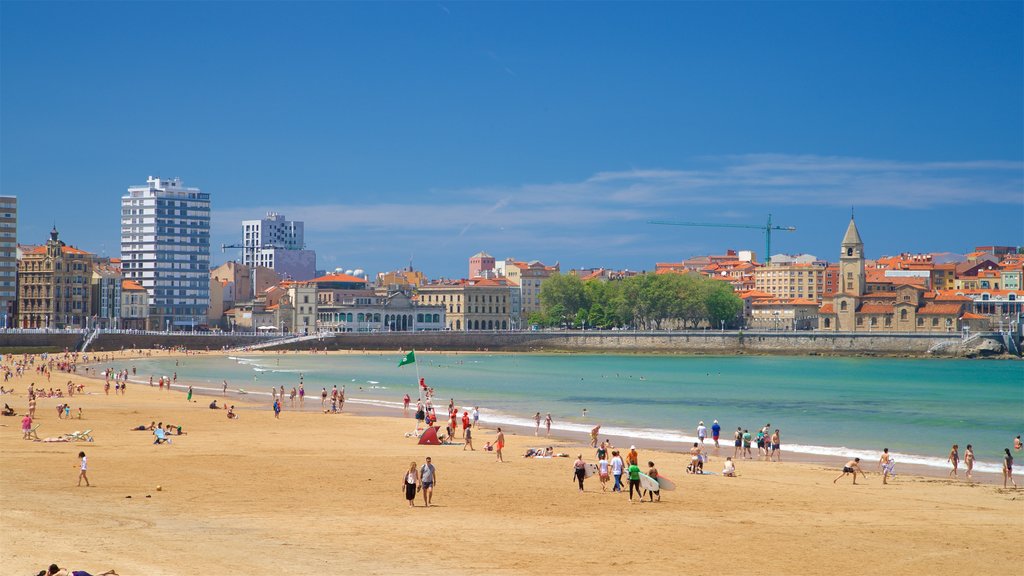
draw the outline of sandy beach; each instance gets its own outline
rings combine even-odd
[[[32,372],[10,381],[18,392],[1,398],[23,415],[29,381],[48,389],[71,380],[85,384],[87,392],[69,399],[75,414],[81,406],[84,419],[58,420],[54,407],[65,399],[39,399],[36,422],[43,438],[91,428],[95,442],[51,443],[23,441],[18,416],[0,419],[0,570],[5,574],[34,574],[51,563],[96,574],[112,568],[122,575],[245,574],[574,574],[618,571],[711,574],[820,574],[840,571],[871,574],[1024,573],[1024,561],[1016,543],[1024,524],[1024,491],[1003,490],[1000,483],[974,484],[906,474],[884,487],[874,462],[864,463],[870,475],[853,486],[848,477],[833,485],[837,468],[806,462],[738,462],[738,478],[684,475],[686,456],[638,446],[642,465],[651,460],[680,486],[657,503],[630,504],[625,494],[604,493],[594,477],[580,495],[572,478],[571,459],[523,459],[524,449],[543,444],[530,434],[506,434],[505,464],[480,448],[495,436],[491,427],[476,431],[474,453],[460,446],[420,446],[405,436],[413,421],[347,412],[336,416],[286,408],[278,420],[268,406],[231,398],[241,417],[230,421],[222,410],[208,410],[209,396],[188,404],[183,393],[130,384],[126,396],[104,395],[102,381],[54,372],[50,384]],[[408,508],[401,489],[404,470],[430,455],[438,475],[433,508]],[[151,432],[129,430],[154,420],[181,425],[186,433],[167,445],[154,445]],[[556,450],[594,461],[594,451],[575,438],[549,442]],[[88,454],[91,488],[76,488],[80,450]],[[716,458],[707,469],[720,473],[722,458]]]

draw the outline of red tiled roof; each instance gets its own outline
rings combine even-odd
[[[825,304],[819,308],[819,313],[824,314],[831,314],[835,313],[833,304]]]
[[[141,291],[146,289],[143,286],[136,282],[132,280],[122,280],[121,286],[122,290],[137,291]]]
[[[962,311],[963,306],[960,304],[930,304],[925,306],[917,311],[917,315],[959,315]]]
[[[360,283],[367,284],[366,280],[351,275],[340,273],[329,274],[309,281],[315,283],[339,282]]]
[[[971,313],[966,313],[961,316],[961,319],[986,319],[987,317],[982,315]]]

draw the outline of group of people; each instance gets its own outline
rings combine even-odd
[[[752,444],[758,448],[758,458],[768,461],[781,461],[781,441],[780,430],[776,429],[772,433],[770,422],[757,431],[755,438],[748,430],[738,426],[734,434],[734,458],[753,459]],[[717,436],[714,445],[718,447]]]

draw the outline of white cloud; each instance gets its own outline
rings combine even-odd
[[[510,250],[520,257],[559,259],[575,254],[599,260],[603,252],[650,253],[651,232],[635,226],[647,220],[677,217],[695,210],[729,219],[743,218],[764,208],[792,206],[847,207],[887,207],[916,210],[947,206],[1008,205],[1024,207],[1024,163],[1007,161],[912,162],[831,156],[755,154],[748,155],[694,158],[684,169],[636,169],[600,172],[579,181],[522,184],[517,186],[489,186],[450,190],[426,190],[407,201],[380,203],[343,202],[337,203],[237,207],[214,211],[214,238],[229,241],[239,236],[240,221],[274,210],[306,223],[307,241],[322,252],[341,253],[377,259],[393,257],[404,263],[410,249],[423,253],[442,251],[462,252]],[[358,198],[359,194],[344,194],[345,198]]]

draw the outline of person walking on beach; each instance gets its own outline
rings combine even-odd
[[[840,479],[848,474],[853,474],[853,484],[856,485],[856,477],[858,473],[866,477],[866,475],[860,467],[859,463],[861,459],[859,457],[847,462],[842,469],[842,474],[834,480],[834,484]]]
[[[613,492],[622,492],[622,487],[621,479],[625,468],[624,463],[617,450],[612,452],[611,469],[612,475],[614,479]]]
[[[410,405],[411,399],[408,393],[407,392],[404,396],[403,401],[403,414],[407,413],[408,410]],[[326,397],[326,391],[324,388],[324,394]]]
[[[541,423],[541,413],[538,411],[535,415],[534,420],[535,418],[535,436],[539,436],[539,430]]]
[[[716,449],[720,448],[719,443],[721,428],[721,426],[716,418],[713,422],[711,429],[713,441]],[[716,451],[716,456],[718,455]]]
[[[504,435],[501,428],[499,426],[497,429],[497,438],[494,444],[495,449],[498,462],[503,462],[502,452],[505,442]]]
[[[734,434],[734,452],[733,457],[738,458],[741,454],[742,438],[743,434],[742,430],[739,426]]]
[[[28,403],[29,408],[28,415],[33,418],[35,418],[35,414],[37,403],[36,397],[33,391],[29,396],[29,405]]]
[[[606,486],[609,479],[609,463],[604,455],[600,456],[597,464],[600,483],[603,491],[607,490]]]
[[[550,437],[550,431],[552,422],[552,418],[550,413],[549,411],[546,415],[545,421],[546,431],[546,437]]]
[[[894,469],[895,461],[889,453],[889,449],[886,447],[880,457],[879,464],[882,470],[883,478],[883,485],[887,484],[887,479],[891,476],[895,477]]]
[[[193,393],[193,389],[191,385],[188,387],[187,394],[187,402],[191,402]]]
[[[574,475],[574,479],[578,482],[579,492],[584,492],[584,482],[586,475],[586,464],[582,457],[582,454],[579,454],[573,466]]]
[[[770,441],[771,452],[769,458],[770,461],[781,461],[780,440],[780,432],[777,428],[771,436]]]
[[[475,406],[472,412],[472,425],[474,428],[478,428],[479,414],[479,406]]]
[[[280,401],[279,399],[275,399],[273,405],[273,409],[275,417],[275,419],[279,419],[279,417],[281,410],[281,406]]]
[[[1008,448],[1004,449],[1005,454],[1003,461],[1003,465],[1004,489],[1007,488],[1007,481],[1013,484],[1013,485],[1016,490],[1017,486],[1012,476],[1013,472],[1013,462],[1014,460]]]
[[[468,411],[463,411],[461,420],[462,424],[463,439],[467,438],[467,431],[470,427],[470,422],[469,418]]]
[[[633,504],[633,493],[635,489],[639,501],[642,502],[643,493],[640,486],[640,469],[637,463],[633,463],[628,466],[627,472],[629,483],[629,501]]]
[[[226,395],[228,384],[227,380],[223,380],[223,384],[222,393],[223,396],[227,396]]]
[[[433,488],[436,484],[436,468],[431,464],[431,459],[428,455],[425,460],[425,464],[420,469],[420,484],[426,508],[431,506]]]
[[[32,420],[30,415],[26,414],[23,418],[21,422],[21,427],[23,434],[23,439],[30,439],[31,434]]]
[[[751,435],[748,429],[744,429],[742,437],[743,447],[742,456],[747,459],[752,459],[751,442]]]
[[[85,480],[86,484],[86,487],[90,487],[90,483],[87,477],[87,460],[85,452],[80,452],[78,456],[81,459],[80,464],[80,473],[78,479],[78,487],[81,487],[82,480]]]
[[[947,462],[951,463],[952,467],[949,477],[958,478],[958,473],[959,453],[958,444],[953,444],[952,448],[947,459]]]
[[[419,477],[417,469],[417,464],[414,460],[411,464],[403,479],[403,489],[405,497],[408,502],[409,507],[415,507],[414,503],[419,483]]]
[[[597,448],[597,444],[598,436],[600,431],[601,425],[597,425],[592,429],[590,433],[591,441],[591,447]]]
[[[467,447],[472,451],[476,451],[472,444],[472,429],[470,426],[466,426],[463,431],[464,435],[465,444],[464,445],[464,452]]]
[[[703,447],[707,433],[707,429],[703,421],[700,421],[697,427],[696,431],[699,443]]]
[[[638,459],[638,454],[635,445],[630,445],[630,452],[627,453],[626,463],[629,465],[636,464],[638,465],[639,460]]]
[[[1015,451],[1019,451],[1018,452],[1022,450],[1022,446],[1024,446],[1024,443],[1022,443],[1021,435],[1017,435],[1015,439],[1014,440],[1014,447]]]
[[[322,408],[323,411],[326,411],[327,407],[327,400],[328,394],[325,387],[322,390],[321,398]]]
[[[966,447],[964,457],[964,462],[966,470],[966,478],[970,481],[972,477],[972,473],[975,461],[975,457],[972,445],[968,444]]]
[[[653,460],[648,462],[649,469],[647,475],[657,481],[659,476],[658,475],[658,471],[655,466]],[[647,491],[651,502],[653,502],[655,495],[660,503],[660,490],[653,491]]]

